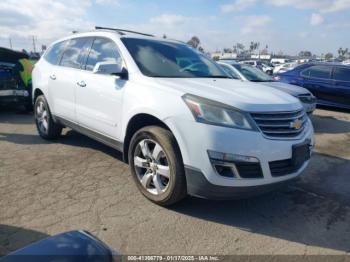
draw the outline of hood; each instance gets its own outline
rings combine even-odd
[[[284,111],[289,111],[298,110],[302,108],[299,100],[275,88],[263,87],[258,84],[238,80],[226,79],[199,78],[157,78],[156,80],[159,85],[176,90],[182,94],[190,94],[199,96],[226,104],[245,111],[255,112]]]
[[[285,92],[291,95],[296,96],[300,95],[311,94],[308,90],[302,87],[294,85],[284,83],[280,82],[262,82],[260,83],[266,86],[272,87]]]

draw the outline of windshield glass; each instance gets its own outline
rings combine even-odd
[[[244,64],[236,64],[232,66],[234,66],[247,80],[254,82],[270,82],[274,80],[268,75],[262,71],[252,66]]]
[[[222,64],[219,64],[222,69],[229,75],[234,79],[240,79],[239,75],[237,75],[237,73],[229,66],[225,64],[221,63]]]
[[[128,50],[143,74],[147,76],[154,77],[188,78],[197,78],[201,77],[210,78],[230,78],[216,63],[192,48],[184,44],[165,41],[147,39],[125,38],[120,38]]]

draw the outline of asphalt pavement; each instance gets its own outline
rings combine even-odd
[[[61,138],[52,142],[43,141],[37,134],[31,115],[1,109],[0,114],[0,254],[4,255],[34,241],[68,230],[82,229],[90,231],[114,249],[123,254],[170,254],[174,255],[195,254],[266,254],[341,254],[350,252],[350,112],[343,112],[327,110],[317,110],[312,118],[316,134],[316,148],[309,166],[295,185],[283,190],[246,200],[226,201],[212,201],[189,197],[179,204],[170,208],[159,207],[145,199],[138,191],[132,179],[127,165],[122,162],[120,153],[73,131],[67,129]]]

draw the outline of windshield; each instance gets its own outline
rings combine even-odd
[[[125,38],[120,38],[128,50],[143,74],[147,76],[154,77],[185,78],[197,78],[201,77],[210,78],[230,78],[216,63],[192,48],[184,44],[165,41],[147,39]]]
[[[240,79],[239,75],[237,75],[237,73],[228,65],[222,63],[220,64],[219,64],[222,69],[229,75],[234,79]]]
[[[269,76],[262,71],[252,66],[244,64],[234,64],[233,66],[248,80],[254,82],[270,82],[274,80]]]

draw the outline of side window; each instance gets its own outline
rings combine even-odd
[[[309,68],[303,71],[302,71],[301,75],[304,76],[314,78],[330,79],[331,75],[332,67],[328,66],[313,66]]]
[[[302,75],[300,76],[309,77],[310,75],[310,68],[308,68],[304,70],[300,73]]]
[[[350,83],[350,68],[348,68],[336,67],[334,70],[334,79],[338,81],[349,81]]]
[[[68,44],[65,50],[60,63],[61,66],[69,67],[74,68],[80,68],[81,60],[81,55],[85,45],[89,38],[84,37],[86,38],[81,38],[71,39]]]
[[[88,57],[87,60],[85,69],[91,71],[93,70],[95,66],[98,62],[111,61],[121,64],[122,60],[117,47],[115,43],[111,40],[106,38],[96,38],[94,41]]]
[[[44,57],[46,61],[48,61],[50,64],[57,65],[59,62],[62,54],[68,41],[65,41],[54,44],[49,50],[48,50]]]

